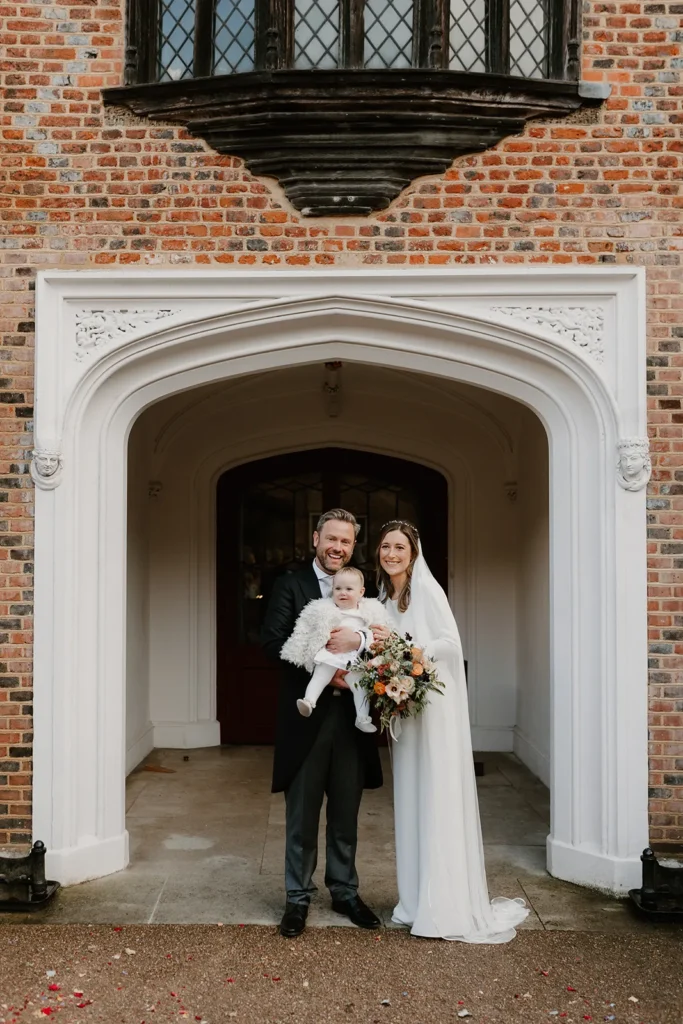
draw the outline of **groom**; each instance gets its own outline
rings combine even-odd
[[[342,672],[338,672],[317,703],[316,712],[307,718],[300,716],[295,702],[303,696],[310,675],[305,670],[280,661],[281,670],[272,791],[286,793],[286,838],[285,875],[287,902],[280,929],[282,936],[293,937],[304,931],[311,895],[317,890],[311,881],[317,862],[319,817],[325,793],[327,797],[326,862],[325,883],[331,892],[333,909],[363,928],[379,928],[380,921],[358,896],[358,878],[355,867],[357,820],[363,788],[376,788],[382,785],[382,772],[375,738],[356,729],[353,699]],[[279,660],[282,647],[291,634],[298,616],[310,600],[331,596],[334,574],[350,561],[359,528],[354,516],[341,508],[322,514],[313,535],[314,561],[302,570],[278,578],[269,603],[261,637],[264,650],[271,658]],[[350,660],[369,638],[345,627],[334,630],[327,648],[336,653],[348,653]]]

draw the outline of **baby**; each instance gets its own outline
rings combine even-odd
[[[346,567],[339,570],[334,577],[332,598],[321,598],[310,602],[301,612],[290,637],[281,650],[281,658],[313,672],[304,696],[297,701],[298,711],[308,718],[315,708],[318,699],[337,671],[346,668],[355,655],[351,653],[333,653],[325,649],[332,629],[342,626],[360,632],[363,646],[371,624],[388,625],[387,612],[378,600],[364,598],[364,579],[361,571],[353,567]],[[369,714],[368,697],[358,684],[358,673],[351,670],[345,678],[351,690],[356,710],[356,726],[361,732],[371,733],[376,731]]]

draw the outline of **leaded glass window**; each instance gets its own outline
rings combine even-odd
[[[128,0],[133,6],[130,21],[136,42],[128,48],[134,53],[139,81],[172,81],[209,76],[287,69],[332,71],[338,68],[379,70],[418,67],[469,73],[507,75],[527,79],[576,77],[578,62],[578,0]]]
[[[449,69],[484,73],[487,69],[486,64],[487,45],[486,30],[487,6],[486,0],[451,0],[449,14]]]
[[[364,66],[370,68],[410,67],[413,62],[413,0],[366,0],[364,15]]]
[[[337,68],[340,63],[340,0],[294,0],[294,66],[298,68]]]
[[[194,0],[162,0],[160,9],[157,76],[159,80],[179,80],[193,75],[194,32],[195,26],[195,7]]]
[[[216,0],[214,30],[213,61],[213,73],[218,74],[244,72],[253,70],[255,66],[255,0]]]
[[[510,73],[526,78],[543,78],[547,76],[548,34],[547,0],[510,0]]]

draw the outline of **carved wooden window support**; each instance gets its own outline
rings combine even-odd
[[[253,174],[278,178],[292,203],[306,215],[366,214],[385,207],[416,176],[443,172],[455,157],[490,147],[506,135],[521,131],[528,118],[563,115],[601,97],[584,97],[579,84],[579,0],[130,0],[125,87],[105,90],[105,100],[153,118],[177,120],[220,152],[243,157]]]

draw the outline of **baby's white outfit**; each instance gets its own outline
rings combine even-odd
[[[300,713],[308,717],[316,706],[318,700],[326,686],[330,683],[337,670],[347,668],[353,652],[341,653],[333,653],[323,647],[313,656],[316,666],[306,689],[304,698],[297,702]],[[365,732],[376,732],[376,727],[371,723],[368,696],[357,684],[358,673],[349,670],[345,680],[351,689],[356,711],[356,727]],[[358,651],[363,651],[365,645],[364,632],[368,625],[355,608],[349,610],[338,608],[342,619],[340,626],[359,632],[363,641]]]
[[[349,661],[353,659],[354,652],[340,653],[333,653],[323,647],[314,655],[314,663],[329,666],[334,666],[335,670],[340,669],[346,669]],[[335,606],[341,618],[340,627],[347,628],[360,633],[362,639],[368,625],[360,613],[358,608],[346,610]],[[359,652],[364,650],[364,642],[359,649]]]
[[[365,636],[370,624],[388,624],[387,614],[383,605],[375,599],[361,599],[356,609],[339,609],[331,598],[322,598],[311,602],[302,610],[292,634],[281,650],[281,658],[308,669],[312,674],[303,699],[296,701],[301,714],[307,717],[311,714],[320,696],[338,669],[346,669],[348,665],[365,646]],[[358,686],[359,673],[350,670],[345,679],[351,690],[356,710],[356,725],[362,732],[375,732],[376,728],[370,720],[368,695]],[[326,649],[331,630],[339,627],[349,628],[360,633],[363,640],[358,652],[332,653]]]

